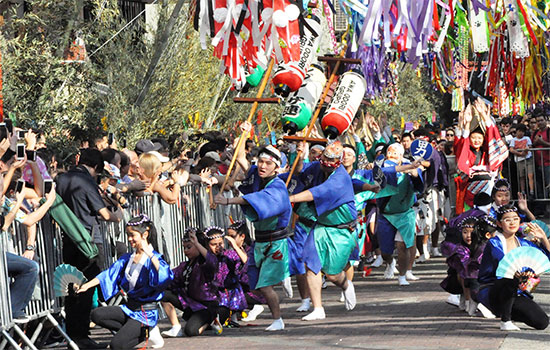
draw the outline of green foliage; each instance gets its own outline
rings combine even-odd
[[[150,88],[142,104],[135,108],[135,101],[142,92],[145,72],[158,42],[149,43],[144,40],[143,20],[136,21],[99,50],[94,52],[127,24],[121,17],[117,0],[94,0],[86,2],[91,10],[91,19],[84,20],[77,15],[81,11],[77,6],[82,1],[27,1],[30,10],[21,18],[10,16],[2,28],[0,46],[3,56],[5,111],[16,115],[19,124],[24,127],[38,128],[46,131],[49,145],[65,155],[75,151],[80,139],[96,137],[108,131],[114,132],[117,139],[125,139],[131,148],[140,138],[177,135],[196,132],[210,114],[215,112],[230,84],[228,79],[220,74],[219,60],[213,56],[211,48],[204,50],[200,47],[200,41],[189,20],[187,4],[182,10],[168,40],[169,44],[164,52],[152,78]],[[229,131],[248,115],[251,105],[237,105],[231,102],[236,93],[230,92],[220,107],[212,129]],[[63,63],[64,52],[75,37],[76,32],[85,42],[89,59],[83,64]],[[174,1],[161,5],[158,33],[163,31],[173,8]],[[264,107],[265,116],[273,111],[272,124],[280,112],[280,107]],[[188,117],[198,113],[199,123],[190,122]]]
[[[169,21],[175,0],[165,2],[159,8],[159,26],[151,44],[144,39],[145,28],[142,20],[137,21],[111,39],[127,22],[121,18],[117,0],[57,1],[27,0],[30,10],[21,18],[9,17],[1,29],[0,45],[3,55],[4,87],[4,103],[6,112],[15,114],[20,125],[44,130],[49,144],[64,156],[75,151],[80,139],[95,137],[107,132],[114,132],[117,139],[125,139],[131,148],[140,138],[161,136],[174,138],[204,130],[205,121],[217,111],[217,116],[211,128],[228,133],[235,132],[239,123],[249,115],[251,105],[231,102],[238,92],[230,90],[222,103],[230,84],[229,79],[221,74],[219,60],[213,56],[211,48],[204,50],[189,18],[188,3],[182,9],[168,38],[168,44],[152,77],[150,87],[141,105],[137,108],[134,104],[143,90],[144,77],[154,52],[159,46],[160,35]],[[393,106],[376,99],[368,109],[376,116],[386,113],[392,125],[398,127],[401,115],[407,120],[416,120],[421,115],[428,117],[438,108],[439,99],[424,81],[407,65],[399,74],[398,103]],[[268,131],[267,120],[273,128],[278,125],[283,105],[263,104],[257,109],[263,111],[262,121],[257,132],[261,144]],[[64,63],[64,52],[77,35],[85,41],[89,58],[84,64]],[[78,16],[82,2],[90,8],[91,19],[84,20]],[[241,96],[256,96],[256,88]],[[264,97],[272,95],[268,84]]]
[[[372,101],[372,105],[367,107],[367,111],[377,118],[386,113],[390,126],[399,130],[402,116],[406,122],[413,121],[421,121],[419,122],[431,121],[432,112],[438,110],[442,104],[442,96],[432,88],[428,78],[424,75],[420,76],[415,72],[409,64],[399,68],[398,80],[397,85],[398,89],[396,101],[388,103],[388,101],[380,98]]]

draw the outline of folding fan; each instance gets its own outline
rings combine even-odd
[[[54,274],[54,284],[53,282],[54,292],[56,297],[67,296],[69,288],[69,284],[73,284],[82,285],[86,280],[82,272],[73,266],[67,264],[63,264],[55,268]]]
[[[539,275],[550,270],[550,260],[546,255],[537,248],[524,246],[512,250],[504,256],[500,262],[496,271],[496,277],[513,279],[516,272],[523,272],[527,269],[531,269],[536,275]]]

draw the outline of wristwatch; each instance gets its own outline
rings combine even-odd
[[[35,249],[35,245],[27,245],[26,248],[27,251],[34,251]]]

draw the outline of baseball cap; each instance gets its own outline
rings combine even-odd
[[[143,153],[146,153],[154,151],[159,151],[162,147],[162,145],[157,143],[156,144],[154,143],[150,140],[146,139],[143,139],[138,141],[135,148],[135,152],[139,155]]]

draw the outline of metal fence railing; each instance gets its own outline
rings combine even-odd
[[[502,175],[509,180],[512,188],[512,197],[517,199],[517,192],[523,192],[528,195],[528,200],[539,202],[550,202],[550,148],[530,148],[528,158],[524,160],[516,161],[516,157],[511,153],[503,165]]]
[[[170,262],[172,268],[185,261],[182,240],[185,229],[189,227],[197,227],[201,228],[212,225],[227,227],[230,222],[230,217],[234,220],[242,220],[243,216],[239,206],[221,206],[211,209],[207,188],[199,185],[189,185],[182,188],[180,199],[176,204],[170,205],[162,201],[158,195],[134,196],[128,198],[129,207],[123,211],[123,218],[120,223],[102,223],[104,264],[101,268],[106,268],[116,261],[119,255],[129,251],[125,228],[125,223],[132,217],[142,213],[148,215],[154,223],[158,233],[158,249]],[[40,265],[39,278],[33,298],[26,309],[26,313],[32,319],[40,321],[31,335],[27,334],[12,320],[9,289],[10,279],[8,275],[5,254],[0,254],[0,350],[5,348],[8,344],[14,348],[21,349],[17,342],[21,342],[31,349],[36,349],[35,343],[44,327],[45,322],[51,322],[60,332],[74,349],[78,349],[65,333],[52,315],[63,313],[63,299],[55,297],[53,289],[53,274],[56,267],[62,263],[62,232],[47,214],[37,225],[37,247],[35,259]],[[26,240],[26,228],[22,225],[14,223],[12,228],[14,235],[14,252],[21,255],[24,251]],[[2,252],[12,250],[7,248],[13,243],[8,241],[5,233],[0,236],[0,248]],[[232,196],[227,191],[226,196]]]

